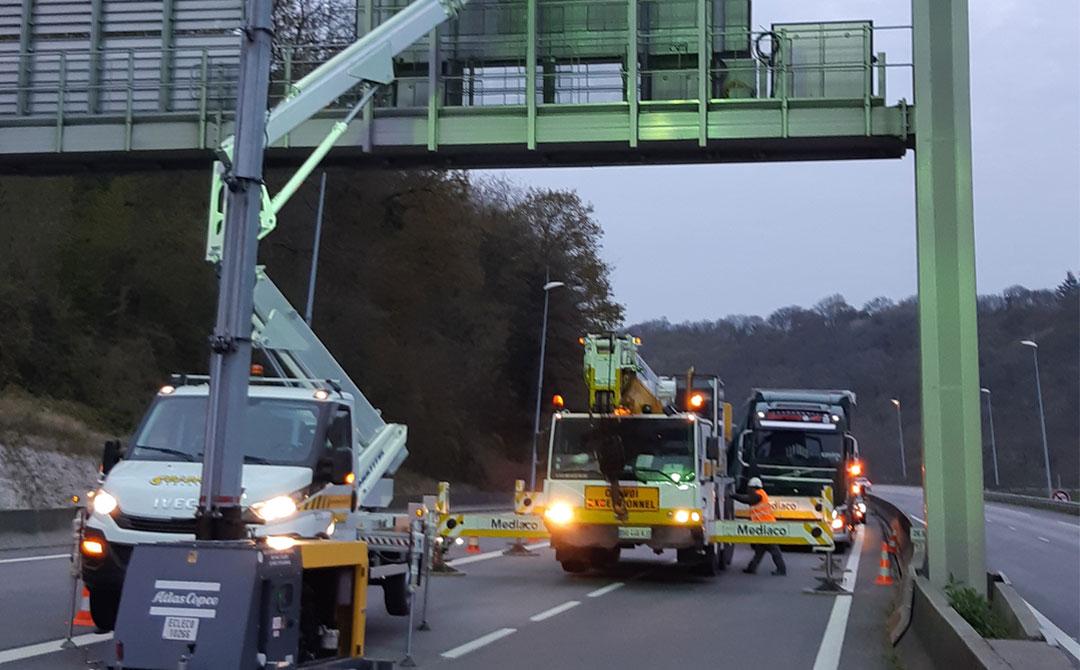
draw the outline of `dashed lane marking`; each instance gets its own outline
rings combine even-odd
[[[1047,538],[1041,536],[1037,536],[1037,539],[1046,543],[1050,543],[1051,541]]]
[[[0,665],[60,651],[63,639],[51,641],[0,651]],[[113,633],[105,633],[103,634],[86,634],[73,637],[72,641],[77,647],[81,647],[113,639]]]
[[[1018,529],[1014,526],[1010,525],[1008,525],[1008,528],[1013,531],[1015,531]]]
[[[533,622],[540,622],[569,610],[581,604],[580,601],[569,601],[549,609],[530,617],[529,620]]]
[[[616,590],[624,586],[625,582],[614,582],[591,592],[587,594],[587,597],[592,598],[596,598]]]
[[[1075,523],[1058,520],[1055,520],[1057,523],[1073,529],[1080,529],[1080,525]]]
[[[840,662],[849,614],[854,596],[835,596],[833,607],[812,670],[836,670]],[[866,532],[859,532],[850,550],[843,580],[843,588],[853,592],[855,585]],[[826,560],[832,559],[827,556]]]
[[[516,632],[517,629],[511,628],[502,628],[486,635],[442,653],[440,657],[451,659],[455,659],[494,642]]]
[[[65,553],[63,554],[56,554],[37,556],[33,556],[4,559],[0,559],[0,564],[8,564],[49,560],[53,560],[61,558],[70,558],[70,554]]]
[[[504,550],[497,550],[470,556],[461,557],[448,561],[447,564],[454,567],[504,556]],[[528,545],[531,548],[541,548],[549,546],[550,542],[539,542],[539,543]]]

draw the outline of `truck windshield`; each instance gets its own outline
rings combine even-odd
[[[754,460],[757,464],[766,465],[817,467],[838,467],[843,459],[843,435],[832,433],[818,433],[803,431],[760,431],[755,434]]]
[[[249,398],[247,409],[243,416],[244,426],[240,433],[242,442],[237,446],[243,451],[245,463],[310,466],[319,431],[321,404],[311,401],[271,398]],[[132,442],[133,446],[126,458],[134,460],[201,461],[204,449],[208,399],[204,397],[174,397],[161,399],[153,405]]]
[[[552,477],[567,479],[603,479],[613,474],[624,480],[653,481],[681,481],[693,478],[695,472],[694,457],[693,423],[684,419],[592,418],[561,418],[555,424],[551,467]]]

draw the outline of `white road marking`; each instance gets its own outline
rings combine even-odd
[[[834,603],[812,670],[836,670],[840,662],[845,634],[853,596],[836,596]],[[866,533],[858,533],[850,551],[843,580],[843,588],[854,591],[861,556]]]
[[[1015,531],[1018,529],[1014,526],[1010,525],[1008,525],[1008,528],[1013,531]]]
[[[592,598],[596,598],[616,590],[624,586],[625,582],[614,582],[591,592],[587,594],[587,597]]]
[[[57,559],[62,558],[70,558],[70,554],[64,553],[66,554],[56,554],[37,556],[33,556],[5,559],[0,559],[0,564],[7,564]]]
[[[580,601],[569,601],[567,602],[537,614],[530,617],[529,620],[533,622],[540,622],[573,608],[581,604]]]
[[[61,651],[61,644],[65,641],[61,639],[0,651],[0,664],[3,664]],[[100,634],[92,633],[72,637],[72,641],[76,646],[81,647],[113,639],[113,633]]]
[[[462,557],[448,561],[447,564],[454,567],[491,559],[504,555],[503,550],[498,550],[480,554]],[[527,546],[534,548],[541,548],[546,547],[551,543],[546,541]]]
[[[1080,530],[1080,526],[1074,523],[1057,520],[1054,521],[1059,524],[1066,526],[1070,528]]]
[[[502,628],[465,644],[442,653],[441,656],[450,659],[455,659],[514,633],[518,629],[510,628]]]
[[[1047,538],[1041,536],[1037,536],[1037,539],[1046,543],[1050,543],[1050,540]]]
[[[1029,608],[1037,620],[1046,639],[1055,643],[1066,652],[1072,656],[1076,661],[1080,661],[1080,644],[1029,603],[1026,603]]]

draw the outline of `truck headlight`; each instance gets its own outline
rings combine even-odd
[[[831,525],[834,530],[839,530],[843,528],[845,524],[844,516],[840,515],[836,516],[832,519]]]
[[[251,510],[261,519],[268,522],[280,520],[295,514],[297,510],[297,504],[290,496],[282,495],[251,505]]]
[[[118,507],[118,501],[114,496],[103,490],[99,490],[94,497],[92,503],[94,512],[103,515],[109,515]]]
[[[546,519],[557,525],[567,525],[573,518],[573,510],[570,505],[564,502],[557,502],[546,508],[544,515]]]

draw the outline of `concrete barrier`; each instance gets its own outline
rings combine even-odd
[[[888,501],[871,494],[868,498],[872,510],[883,521],[884,531],[896,530],[899,545],[898,566],[901,578],[894,609],[888,621],[890,640],[915,666],[928,665],[945,670],[964,668],[996,670],[1066,670],[1074,667],[1059,649],[1046,643],[1031,610],[1003,575],[987,575],[991,609],[999,613],[1007,624],[1014,639],[985,639],[949,605],[946,596],[927,579],[926,560],[920,545],[911,541],[912,522],[904,512]]]
[[[40,509],[0,510],[0,549],[31,548],[50,546],[67,546],[71,544],[71,525],[77,509],[70,508]]]

